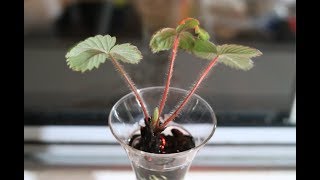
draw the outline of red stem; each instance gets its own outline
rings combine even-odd
[[[178,114],[187,103],[191,97],[195,92],[198,88],[201,82],[203,81],[217,61],[219,56],[216,56],[202,72],[199,78],[193,87],[189,92],[189,93],[185,98],[180,104],[176,110],[171,115],[160,127],[160,129],[164,129],[169,122],[170,122],[176,118]]]
[[[145,122],[146,124],[149,117],[147,110],[143,101],[138,91],[130,77],[127,74],[121,64],[110,55],[112,62],[116,68],[117,69],[118,69],[120,73],[124,78],[129,87],[133,92],[135,96],[142,108],[143,113],[144,113],[145,118]]]
[[[163,92],[159,107],[159,117],[160,117],[166,102],[169,89],[172,76],[174,63],[178,49],[179,43],[179,36],[177,35],[174,40],[174,42],[171,57],[169,64],[169,68],[168,70],[166,82],[164,92]],[[156,125],[160,124],[159,123],[159,120],[158,118]]]

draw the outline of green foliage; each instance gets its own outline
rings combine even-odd
[[[187,18],[183,20],[182,21],[176,28],[176,31],[179,33],[183,31],[190,30],[188,29],[193,29],[199,26],[200,22],[199,24],[199,21],[193,18]]]
[[[239,45],[229,44],[225,44],[217,47],[217,52],[219,56],[219,60],[218,61],[228,66],[236,69],[247,70],[251,69],[253,66],[253,62],[250,58],[256,57],[262,55],[262,54],[259,50],[245,46]]]
[[[163,28],[155,33],[152,37],[150,42],[149,45],[153,53],[160,52],[158,51],[168,50],[172,48],[174,40],[176,34],[176,30],[172,28]]]
[[[200,39],[197,39],[195,42],[192,52],[194,55],[200,58],[211,60],[217,55],[217,50],[215,45],[209,41]]]
[[[211,50],[215,52],[216,48],[214,44],[209,41],[210,36],[208,32],[198,26],[200,25],[199,21],[193,18],[185,18],[175,29],[171,28],[165,28],[161,29],[154,34],[151,39],[149,45],[153,53],[166,50],[172,49],[175,38],[179,38],[179,48],[184,50],[190,53],[192,53],[198,57],[206,59],[213,56]],[[194,33],[188,31],[190,30],[194,30]]]
[[[94,68],[98,68],[100,64],[105,62],[106,59],[114,58],[116,60],[120,60],[126,63],[130,63],[135,64],[139,63],[142,58],[141,52],[137,48],[137,47],[132,45],[128,43],[117,45],[115,45],[116,41],[116,38],[109,35],[101,36],[103,35],[98,35],[93,37],[87,38],[86,40],[82,41],[72,48],[66,55],[66,60],[69,67],[75,71],[79,71],[84,72],[90,70]]]
[[[153,53],[155,53],[166,50],[172,49],[175,42],[179,41],[179,46],[176,45],[173,47],[182,49],[194,55],[199,58],[211,60],[198,82],[191,92],[193,94],[214,64],[218,62],[235,69],[248,70],[253,67],[253,63],[252,58],[262,55],[262,54],[259,50],[245,46],[232,44],[216,45],[209,41],[210,37],[209,33],[200,27],[199,21],[193,18],[186,18],[175,28],[164,28],[154,33],[150,41],[149,45]],[[96,35],[96,36],[85,39],[69,50],[65,57],[68,65],[72,70],[83,72],[92,70],[94,68],[98,68],[100,64],[104,63],[107,59],[111,59],[114,63],[116,67],[124,77],[141,105],[146,119],[150,118],[149,117],[148,113],[138,92],[133,83],[122,68],[116,61],[121,61],[125,63],[138,64],[142,58],[141,52],[139,51],[137,47],[128,43],[120,44],[116,44],[116,38],[109,35]],[[151,121],[152,130],[156,130],[159,126],[158,122],[160,114],[158,107],[155,107]],[[178,113],[173,113],[160,127],[160,129],[172,120],[173,120]],[[169,67],[167,83],[169,87],[173,69]],[[177,49],[173,49],[174,56],[172,56],[170,65],[173,67],[175,55],[176,55]],[[175,112],[180,111],[189,99],[186,99]],[[166,96],[162,96],[165,97],[163,103],[166,99]],[[188,95],[187,97],[192,97]]]
[[[156,32],[152,37],[150,42],[150,46],[153,52],[157,52],[171,49],[173,46],[174,40],[177,36],[179,39],[179,48],[184,50],[194,55],[199,58],[210,60],[212,60],[216,57],[219,56],[218,62],[220,62],[228,66],[236,69],[247,70],[251,69],[253,66],[253,62],[251,58],[258,56],[262,54],[259,50],[252,48],[244,46],[238,45],[232,45],[224,44],[226,45],[217,46],[213,43],[209,41],[210,36],[208,32],[201,28],[198,20],[191,18],[185,18],[175,29],[171,28],[164,28]],[[188,31],[192,29],[194,30],[194,34]]]
[[[115,37],[112,37],[109,35],[104,36],[100,35],[96,35],[96,36],[88,38],[83,41],[80,42],[74,47],[66,54],[66,58],[73,57],[74,57],[85,51],[92,50],[96,50],[101,52],[101,53],[105,52],[109,52],[111,48],[115,45],[116,39]]]
[[[108,56],[104,53],[100,51],[91,49],[91,50],[84,51],[79,54],[75,56],[71,56],[67,58],[67,63],[71,69],[72,69],[75,71],[79,71],[84,72],[88,70],[92,70],[94,67],[97,68],[98,68],[101,63],[104,63],[107,57]]]
[[[117,60],[121,60],[121,61],[126,63],[135,64],[139,63],[142,58],[141,52],[139,51],[137,47],[132,45],[128,43],[124,43],[126,44],[115,45],[110,51],[110,55],[116,59]]]
[[[193,48],[195,40],[194,36],[191,33],[187,32],[181,32],[179,38],[179,46],[180,48],[191,52]]]
[[[210,38],[210,36],[208,32],[203,29],[199,27],[195,29],[195,32],[201,40],[209,40]]]

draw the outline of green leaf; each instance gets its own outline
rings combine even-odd
[[[209,40],[210,38],[210,36],[208,32],[203,29],[199,27],[195,29],[195,33],[197,34],[200,39],[205,40]]]
[[[81,53],[76,56],[69,57],[67,60],[67,63],[72,70],[84,72],[87,70],[91,70],[95,67],[96,68],[98,68],[100,64],[105,62],[107,55],[104,53],[99,52],[101,51],[92,50],[88,50]]]
[[[195,44],[193,48],[192,53],[196,56],[200,58],[211,60],[216,56],[217,56],[217,49],[215,45],[211,42],[206,40],[198,39],[196,39]]]
[[[135,64],[139,63],[142,58],[141,52],[139,51],[137,47],[132,45],[128,43],[124,43],[126,44],[115,45],[110,51],[110,55],[116,59],[116,60],[120,60],[123,62],[128,63]]]
[[[253,66],[253,62],[250,58],[256,57],[262,55],[262,54],[259,50],[252,48],[246,46],[229,44],[225,44],[225,45],[218,46],[217,49],[219,57],[218,61],[228,66],[236,69],[247,70],[251,69]]]
[[[187,18],[185,19],[177,26],[176,31],[179,33],[183,31],[185,31],[189,29],[193,29],[200,25],[199,21],[193,18]]]
[[[72,48],[70,50],[66,55],[66,60],[69,67],[74,70],[84,72],[88,70],[92,70],[94,68],[98,68],[100,64],[105,62],[106,58],[110,58],[111,54],[116,60],[120,60],[127,63],[138,63],[142,58],[140,51],[134,46],[129,44],[123,44],[115,46],[116,38],[109,35],[101,36],[103,35],[98,35],[93,37],[87,38],[86,40],[82,41]]]
[[[102,52],[100,53],[109,52],[111,48],[115,45],[116,41],[116,38],[109,35],[104,36],[100,35],[96,35],[98,36],[91,37],[79,43],[74,47],[66,54],[66,58],[68,58],[76,56],[85,51],[92,50],[96,50]]]
[[[100,64],[105,62],[105,61],[108,56],[107,54],[110,50],[115,44],[116,40],[116,38],[109,35],[104,36],[100,35],[96,35],[98,36],[91,37],[79,43],[68,52],[65,57],[66,57],[68,66],[72,69],[76,71],[79,71],[84,72],[88,70],[92,70],[94,67],[98,68]]]
[[[262,53],[258,50],[257,49],[246,46],[233,44],[223,44],[225,45],[218,46],[218,54],[233,54],[242,55],[250,57],[256,57],[262,55]]]
[[[176,30],[172,28],[163,28],[155,33],[152,37],[150,42],[149,45],[153,53],[155,53],[157,52],[171,49],[173,45],[174,39],[176,35]]]
[[[187,51],[191,51],[193,48],[195,40],[194,36],[191,33],[187,32],[181,32],[179,36],[179,46],[180,48],[185,50]]]

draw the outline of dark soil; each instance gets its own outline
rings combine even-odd
[[[159,133],[153,133],[149,125],[140,128],[141,135],[133,135],[130,140],[129,145],[139,150],[147,152],[152,153],[162,154],[177,153],[188,150],[195,147],[195,143],[193,137],[189,135],[183,134],[179,129],[175,128],[171,129],[171,131],[172,135],[165,135],[163,132]]]

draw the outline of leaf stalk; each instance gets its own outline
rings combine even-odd
[[[216,63],[219,57],[220,56],[216,56],[208,65],[202,72],[198,79],[194,85],[191,89],[188,94],[176,109],[164,122],[160,127],[160,129],[164,129],[166,126],[167,125],[177,117],[179,113],[187,103],[198,88],[199,87],[201,83],[205,78],[208,74],[212,68]]]
[[[178,51],[179,43],[179,35],[176,35],[174,40],[173,47],[170,60],[169,63],[169,67],[168,69],[166,82],[164,91],[163,92],[161,100],[159,104],[159,116],[161,116],[161,114],[165,105],[167,98],[171,81],[172,76],[173,72],[175,59]],[[159,122],[160,120],[159,117],[156,123],[157,127],[159,126]]]
[[[131,79],[127,74],[122,66],[113,56],[109,54],[111,60],[116,69],[118,70],[123,77],[125,81],[134,94],[139,103],[141,107],[145,118],[144,119],[146,124],[148,123],[147,121],[149,117],[149,115],[144,102],[137,89],[135,85]]]

